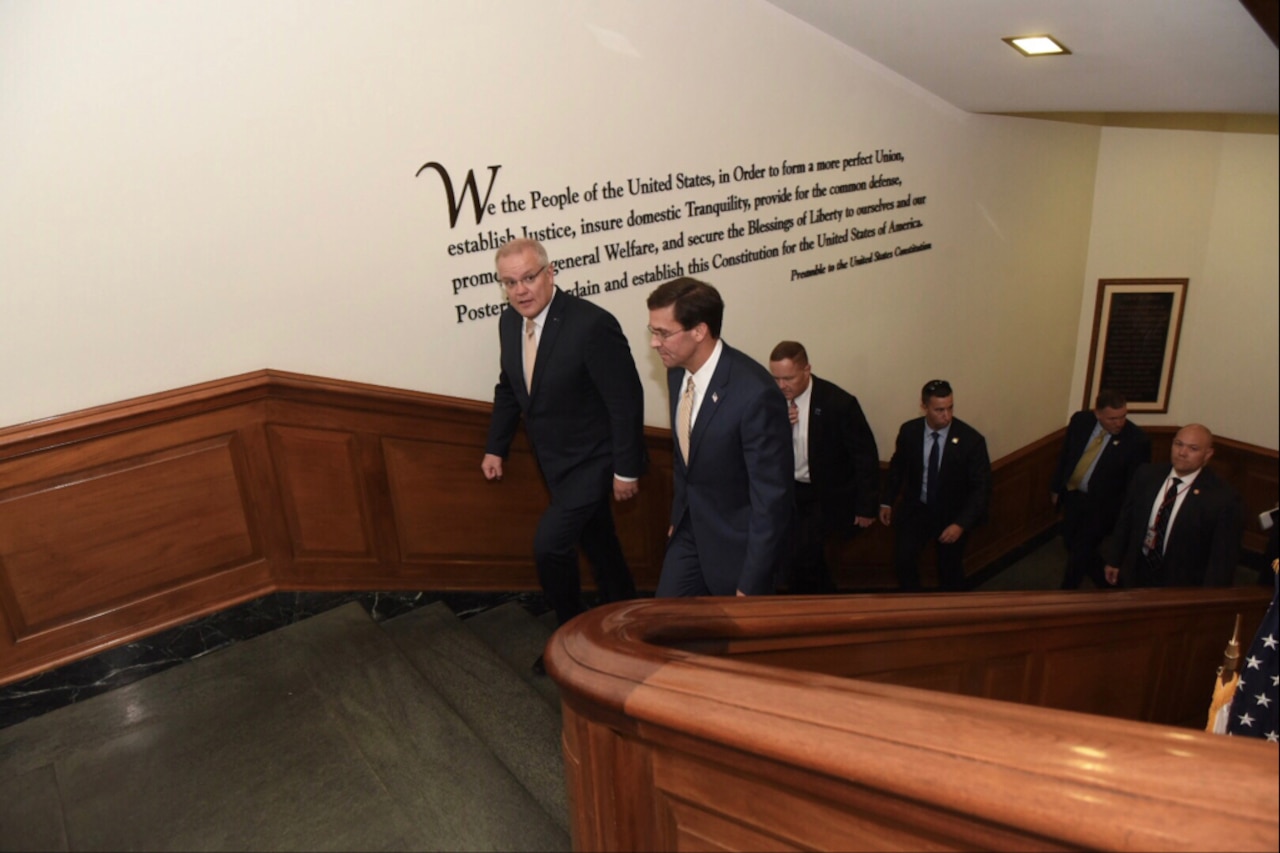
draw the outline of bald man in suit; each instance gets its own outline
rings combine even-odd
[[[1212,433],[1201,424],[1191,424],[1180,429],[1173,441],[1170,464],[1145,464],[1135,475],[1111,539],[1105,574],[1107,583],[1126,587],[1231,586],[1238,562],[1243,520],[1239,497],[1230,486],[1205,467],[1214,453]]]

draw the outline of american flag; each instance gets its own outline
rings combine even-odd
[[[1276,576],[1276,591],[1270,606],[1240,666],[1240,679],[1233,698],[1227,730],[1228,734],[1263,738],[1272,742],[1280,742],[1280,722],[1277,715],[1280,709],[1280,609],[1277,605],[1277,597],[1280,593],[1280,575]]]

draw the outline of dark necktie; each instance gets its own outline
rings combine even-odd
[[[1175,477],[1171,481],[1158,510],[1151,531],[1151,545],[1149,550],[1150,556],[1158,559],[1162,557],[1171,513],[1181,481],[1180,479]]]
[[[938,476],[940,457],[939,439],[940,435],[938,431],[932,431],[930,435],[932,441],[928,461],[926,488],[926,503],[931,506],[935,504],[937,496]]]

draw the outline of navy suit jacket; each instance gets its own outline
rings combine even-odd
[[[1160,577],[1148,586],[1230,586],[1238,561],[1243,522],[1238,495],[1210,469],[1202,468],[1192,485],[1166,534]],[[1144,559],[1142,549],[1152,509],[1172,466],[1167,463],[1145,465],[1140,468],[1131,484],[1115,528],[1106,564],[1119,568],[1121,582],[1128,587],[1142,586],[1139,561]]]
[[[794,459],[786,401],[769,372],[745,354],[725,345],[709,386],[705,389],[690,437],[690,463],[685,460],[676,441],[673,463],[674,489],[671,523],[674,530],[688,516],[696,543],[698,561],[711,592],[717,595],[733,595],[738,589],[750,595],[772,592],[774,574],[790,523],[794,497]],[[672,429],[675,434],[676,414],[686,369],[673,367],[668,372]]]
[[[522,415],[529,441],[554,503],[565,506],[583,506],[611,495],[613,476],[640,477],[647,462],[643,440],[643,390],[626,338],[613,315],[593,303],[557,290],[549,306],[536,357],[532,388],[526,388],[523,369],[523,317],[513,309],[504,310],[499,320],[500,369],[486,451],[505,458]]]
[[[1113,524],[1119,513],[1129,483],[1140,466],[1151,461],[1151,444],[1144,431],[1131,421],[1127,421],[1118,435],[1105,437],[1105,441],[1088,484],[1088,493],[1099,516],[1107,521],[1108,527]],[[1097,421],[1096,414],[1090,409],[1073,414],[1069,422],[1056,469],[1050,484],[1051,491],[1061,496],[1067,491],[1066,484],[1086,447]]]
[[[821,507],[826,532],[848,535],[855,529],[855,516],[876,517],[878,507],[879,457],[875,439],[857,399],[836,385],[814,376],[812,382],[809,417],[808,446],[810,481]]]
[[[991,490],[990,462],[984,437],[968,424],[953,418],[939,467],[938,506],[943,526],[957,524],[967,532],[986,520]],[[926,420],[923,416],[904,423],[899,430],[889,472],[889,489],[885,503],[891,505],[905,488],[904,511],[913,513],[918,507],[924,472],[923,453]]]

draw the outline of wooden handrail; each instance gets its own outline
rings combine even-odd
[[[985,698],[1001,672],[1023,687],[1023,699],[1062,701],[1051,684],[1065,665],[1110,636],[1148,637],[1161,662],[1140,693],[1193,707],[1200,726],[1212,692],[1213,668],[1195,675],[1203,691],[1169,692],[1184,662],[1219,657],[1236,611],[1256,626],[1268,600],[1265,590],[1231,589],[1094,593],[1008,593],[798,598],[649,600],[615,604],[586,613],[554,634],[546,654],[547,669],[561,686],[565,715],[564,740],[578,849],[673,849],[688,843],[775,849],[1089,848],[1127,850],[1276,850],[1279,843],[1277,745],[1251,739],[1220,737],[1191,729]],[[983,669],[975,696],[906,687],[928,666],[919,649],[932,646],[945,667]],[[1112,670],[1104,656],[1081,684],[1128,677],[1128,662]]]

